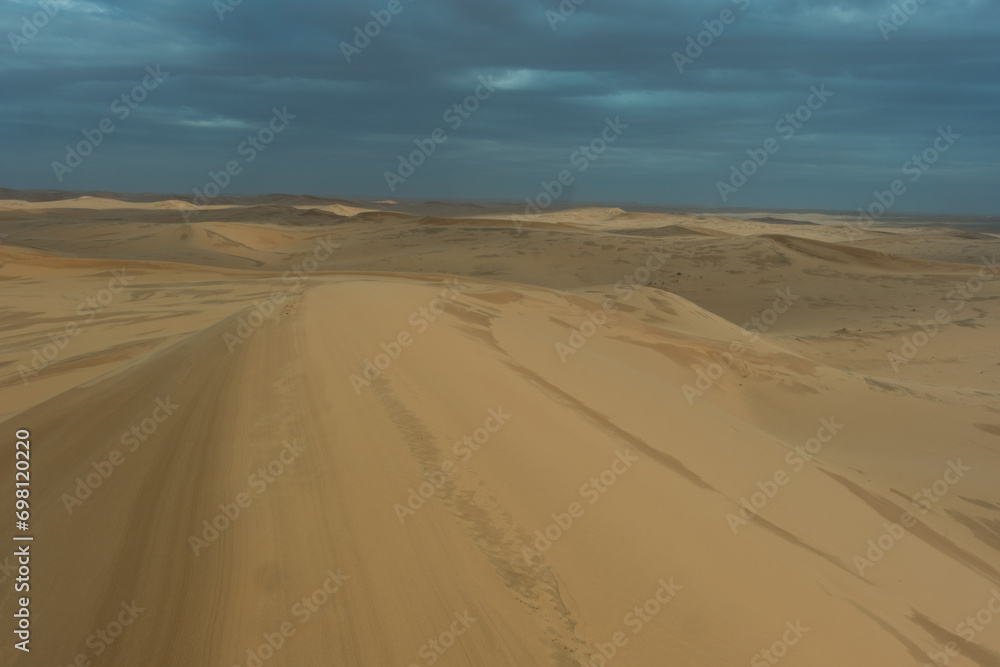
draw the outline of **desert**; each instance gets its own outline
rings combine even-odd
[[[1000,283],[996,258],[1000,237],[986,220],[887,219],[864,226],[851,214],[769,211],[725,214],[568,205],[532,214],[493,202],[352,201],[290,195],[226,198],[205,207],[165,197],[4,191],[0,205],[1,419],[4,433],[31,441],[31,653],[9,652],[11,665],[733,665],[1000,665],[1000,500],[997,496],[1000,435]],[[18,601],[4,591],[4,617],[13,619]],[[13,457],[3,457],[4,478],[15,474]],[[2,574],[14,579],[17,565],[9,556]],[[13,495],[3,494],[4,513],[15,512]]]

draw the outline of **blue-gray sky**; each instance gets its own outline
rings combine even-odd
[[[232,160],[240,169],[224,189],[226,194],[289,193],[403,198],[518,199],[535,196],[564,169],[574,178],[560,199],[683,205],[856,210],[900,178],[906,189],[891,206],[896,211],[996,214],[1000,208],[1000,128],[996,122],[1000,105],[1000,3],[989,0],[747,0],[708,2],[669,0],[301,0],[288,3],[248,0],[0,0],[0,68],[2,145],[0,188],[192,193]],[[391,192],[385,175],[438,127],[447,140]],[[778,150],[723,202],[718,184],[771,137]],[[572,153],[600,136],[608,117],[628,126],[602,154],[582,159]],[[295,116],[263,151],[242,143],[268,125],[275,107]],[[67,147],[94,140],[105,117],[115,128],[71,171],[52,166],[67,163]],[[482,76],[495,88],[467,118],[444,112],[475,92]],[[953,137],[927,171],[904,163],[928,149],[949,126]],[[817,107],[793,134],[776,122],[809,101]],[[366,46],[354,30],[374,20],[372,10],[386,23]],[[120,100],[145,79],[149,88],[133,110]],[[690,50],[680,72],[677,55],[689,48],[689,37],[708,45]],[[812,86],[834,94],[825,101],[809,97]],[[158,68],[170,74],[157,85],[146,71]]]

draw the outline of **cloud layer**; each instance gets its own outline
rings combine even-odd
[[[226,193],[282,192],[399,198],[520,199],[534,195],[566,169],[575,176],[563,199],[707,206],[855,209],[867,206],[897,178],[907,183],[895,210],[995,214],[1000,203],[997,165],[1000,52],[996,47],[999,4],[985,0],[874,1],[742,0],[715,3],[651,0],[443,0],[301,1],[289,5],[241,0],[150,0],[132,2],[4,0],[0,13],[5,41],[0,67],[3,156],[0,185],[15,188],[93,189],[192,193],[233,160],[241,166]],[[578,172],[570,156],[599,137],[608,117],[629,126],[616,141]],[[933,147],[940,128],[960,136],[914,181],[903,165]],[[266,143],[275,107],[295,117]],[[82,142],[96,144],[68,172],[67,149]],[[252,135],[262,145],[251,162],[238,149]],[[170,74],[150,89],[147,67]],[[814,88],[833,93],[819,105]],[[105,118],[114,125],[108,134],[98,129]]]

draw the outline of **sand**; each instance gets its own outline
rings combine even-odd
[[[0,663],[14,665],[301,666],[524,665],[1000,665],[1000,275],[998,234],[927,222],[851,229],[851,217],[816,213],[656,213],[590,205],[522,217],[498,204],[360,202],[287,196],[229,199],[201,208],[165,197],[65,196],[7,192],[0,204],[0,418],[8,452],[0,458],[0,475],[13,478],[15,431],[31,431],[31,653],[2,648]],[[1,600],[9,643],[16,603],[7,569]],[[14,511],[10,481],[0,496],[4,516]]]

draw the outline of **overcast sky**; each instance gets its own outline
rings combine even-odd
[[[533,198],[566,170],[562,201],[606,201],[680,205],[857,210],[898,179],[903,188],[892,211],[998,214],[1000,207],[1000,80],[1000,3],[987,0],[927,0],[893,10],[894,0],[741,0],[735,1],[621,0],[556,0],[302,0],[285,3],[263,0],[92,0],[0,0],[2,156],[0,187],[193,193],[230,162],[236,165],[225,194],[278,192],[416,199]],[[416,141],[435,150],[410,175],[399,159],[418,149]],[[751,175],[741,186],[731,169],[750,159],[749,149],[763,164],[742,166]],[[478,91],[481,99],[471,101],[461,115],[452,108]],[[906,164],[926,151],[934,165]],[[67,159],[67,145],[89,155]],[[777,123],[798,110],[799,121]],[[370,23],[367,43],[357,36]]]

